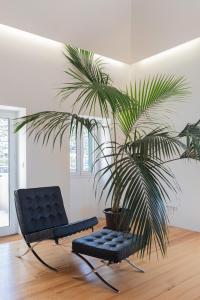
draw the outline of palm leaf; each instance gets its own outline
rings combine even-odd
[[[143,130],[135,129],[134,133],[134,137],[132,141],[128,142],[121,146],[119,153],[124,151],[129,153],[131,155],[143,155],[145,159],[145,157],[150,158],[156,160],[162,160],[164,161],[173,157],[179,157],[181,154],[181,150],[186,148],[185,146],[179,139],[176,135],[171,133],[166,127],[158,127],[147,133]]]
[[[142,161],[139,157],[125,156],[109,166],[105,167],[104,172],[108,177],[108,180],[106,184],[107,192],[106,191],[107,199],[111,195],[112,202],[114,202],[116,194],[120,195],[122,207],[122,211],[125,211],[122,221],[127,223],[131,228],[131,232],[138,237],[138,243],[142,246],[141,255],[142,257],[146,252],[150,255],[153,240],[165,256],[167,243],[167,227],[168,223],[166,209],[166,201],[170,201],[170,197],[167,191],[166,186],[172,191],[176,191],[175,181],[172,173],[164,166],[149,159]],[[103,189],[105,194],[106,189],[104,185]],[[108,181],[111,184],[107,185]],[[110,172],[112,168],[112,174]]]
[[[52,136],[53,147],[58,139],[61,147],[62,145],[64,136],[69,132],[70,135],[75,129],[76,135],[78,134],[78,128],[80,131],[80,135],[84,126],[87,129],[89,133],[93,135],[94,139],[94,128],[98,128],[102,127],[101,123],[94,119],[86,118],[73,114],[67,112],[47,111],[36,113],[31,115],[25,116],[19,119],[14,132],[18,132],[22,128],[26,126],[27,131],[29,136],[34,135],[34,140],[38,142],[41,139],[43,144],[48,144]]]
[[[160,74],[143,80],[130,85],[129,89],[127,89],[127,93],[131,99],[131,103],[130,108],[119,112],[118,115],[118,119],[122,130],[126,136],[130,136],[132,130],[136,123],[140,120],[142,120],[144,125],[144,117],[146,118],[150,111],[153,111],[155,116],[156,110],[159,110],[160,105],[170,98],[173,97],[182,98],[188,94],[188,87],[186,81],[183,77],[176,77],[172,75],[164,75]],[[163,116],[163,107],[159,112]]]
[[[62,100],[66,100],[72,94],[76,93],[76,99],[74,103],[75,108],[78,104],[78,114],[87,112],[94,115],[98,107],[101,113],[101,117],[108,117],[110,111],[114,113],[128,105],[130,101],[129,96],[125,93],[113,86],[109,75],[104,72],[103,67],[103,61],[99,58],[95,59],[93,53],[88,51],[65,45],[65,56],[70,63],[73,68],[68,68],[68,70],[64,72],[71,77],[72,82],[68,82],[60,89],[59,94],[61,96]]]
[[[182,154],[180,158],[182,159],[185,158],[191,158],[196,160],[200,160],[200,121],[199,119],[196,123],[192,124],[187,124],[184,129],[180,132],[179,137],[181,138],[185,138],[186,140],[185,145],[186,143],[186,149]]]
[[[100,170],[97,174],[98,179],[97,186],[101,179],[107,176],[107,181],[103,185],[100,197],[105,195],[106,201],[111,198],[112,207],[116,205],[116,194],[119,197],[123,213],[123,217],[122,221],[129,225],[131,232],[138,237],[138,242],[142,249],[140,253],[142,257],[146,252],[150,255],[153,241],[160,250],[163,255],[165,255],[167,246],[167,231],[168,221],[166,209],[166,203],[170,201],[170,196],[169,191],[176,193],[179,188],[172,173],[169,168],[164,165],[165,160],[172,156],[179,156],[183,145],[177,138],[172,136],[163,128],[158,128],[147,134],[142,136],[134,135],[137,137],[135,140],[124,145],[119,145],[116,152],[113,151],[105,157],[109,158],[112,157],[112,162]],[[117,148],[111,144],[109,147]]]

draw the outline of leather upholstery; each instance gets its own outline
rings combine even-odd
[[[28,243],[32,243],[37,241],[41,241],[47,239],[57,239],[69,236],[78,232],[86,230],[98,224],[98,221],[96,217],[91,217],[93,218],[90,218],[66,225],[52,228],[33,233],[26,235],[25,234],[25,238]]]
[[[133,254],[139,250],[139,246],[136,245],[136,237],[129,233],[125,233],[117,231],[113,231],[108,229],[103,229],[100,231],[98,231],[90,235],[76,239],[72,243],[72,252],[83,254],[110,261],[115,263],[119,262]]]
[[[21,230],[24,235],[39,231],[45,230],[50,228],[60,226],[67,225],[68,221],[64,206],[60,188],[56,186],[52,187],[45,187],[25,189],[20,189],[15,192],[15,203],[19,222]]]
[[[55,240],[53,229],[54,228],[50,228],[48,229],[47,229],[39,231],[34,232],[30,234],[25,234],[24,237],[26,241],[26,242],[30,244],[31,243],[42,241],[49,239],[53,239]]]
[[[60,189],[57,185],[52,187],[45,187],[26,189],[20,189],[15,192],[15,203],[19,224],[23,235],[27,243],[31,243],[40,241],[48,239],[57,239],[71,235],[80,231],[85,230],[92,227],[98,223],[97,217],[90,218],[73,223],[69,224],[68,219],[66,214]]]
[[[76,233],[87,229],[92,227],[98,224],[98,221],[96,217],[90,217],[92,218],[85,219],[77,222],[71,223],[67,225],[54,228],[54,235],[56,238],[60,238],[63,237],[67,235],[68,236]]]

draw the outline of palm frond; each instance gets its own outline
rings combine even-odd
[[[104,72],[103,67],[104,63],[100,57],[95,59],[94,57],[94,53],[91,52],[83,49],[73,47],[70,45],[65,45],[65,49],[64,54],[67,59],[74,68],[74,70],[70,69],[70,71],[74,72],[83,77],[84,76],[88,81],[93,82],[98,81],[96,82],[107,84],[111,83],[111,79],[109,75],[108,74]]]
[[[129,142],[128,142],[121,146],[119,153],[124,151],[130,154],[130,155],[134,155],[138,154],[144,158],[150,158],[156,160],[162,160],[164,161],[173,157],[179,157],[181,154],[181,150],[185,149],[185,145],[181,142],[177,136],[169,131],[166,127],[158,127],[147,133],[143,130],[135,129],[133,139]]]
[[[138,237],[138,242],[142,249],[140,253],[142,257],[147,252],[150,256],[153,241],[160,250],[162,254],[165,255],[167,246],[167,229],[168,221],[166,209],[166,202],[170,200],[171,193],[169,196],[168,190],[176,192],[178,188],[174,177],[171,171],[159,161],[148,158],[147,156],[134,153],[128,153],[126,148],[126,153],[120,156],[118,154],[113,158],[113,162],[99,171],[101,173],[100,180],[105,174],[108,178],[107,181],[103,186],[101,196],[105,194],[107,199],[111,198],[112,205],[116,200],[116,195],[120,195],[122,211],[124,212],[122,221],[129,225],[131,232]]]
[[[113,86],[109,75],[103,71],[103,62],[101,58],[94,58],[94,54],[88,51],[65,45],[65,56],[70,63],[73,68],[68,68],[68,70],[64,72],[71,77],[72,82],[68,82],[60,89],[59,94],[64,101],[72,94],[76,93],[77,96],[73,106],[79,105],[79,114],[88,111],[89,114],[94,114],[98,107],[100,110],[102,117],[108,117],[110,111],[113,113],[123,108],[127,105],[129,105],[130,100],[128,95],[120,90]]]
[[[103,184],[100,197],[104,195],[107,201],[111,198],[112,208],[116,203],[116,195],[118,195],[123,213],[123,217],[122,222],[127,223],[133,233],[137,236],[142,249],[140,253],[142,257],[146,252],[150,255],[153,240],[158,247],[165,256],[167,245],[167,228],[168,222],[166,208],[166,202],[170,201],[171,191],[175,193],[179,188],[176,182],[173,174],[168,167],[164,165],[165,160],[174,157],[180,157],[181,150],[184,146],[179,140],[177,136],[171,135],[166,128],[156,128],[146,135],[145,132],[135,132],[133,140],[122,145],[116,144],[114,140],[107,146],[113,150],[105,157],[111,159],[111,163],[100,170],[97,174],[97,185],[102,178],[107,177],[106,183]]]
[[[180,138],[184,138],[186,139],[185,143],[186,147],[186,149],[182,154],[180,158],[189,158],[194,159],[199,161],[200,159],[200,121],[199,119],[196,123],[192,124],[187,124],[184,129],[180,132],[179,136]]]
[[[78,128],[80,130],[80,134],[82,134],[83,126],[87,129],[90,134],[94,135],[94,128],[99,128],[103,125],[95,119],[87,118],[82,117],[77,115],[66,112],[48,111],[45,111],[25,116],[19,119],[16,125],[15,132],[18,132],[21,128],[26,127],[27,133],[28,131],[29,136],[34,135],[34,141],[38,142],[41,139],[43,144],[48,144],[51,138],[53,145],[53,147],[58,139],[61,147],[62,146],[63,140],[67,133],[71,134],[71,133],[75,131],[77,136],[78,132]]]
[[[127,88],[127,93],[131,100],[130,108],[119,112],[118,115],[118,119],[122,130],[126,136],[130,136],[130,134],[134,126],[143,116],[147,117],[150,111],[154,112],[159,109],[160,105],[171,98],[174,100],[174,96],[178,99],[182,98],[189,93],[188,85],[184,77],[178,77],[171,75],[161,75],[145,78],[142,82],[140,79],[139,83],[136,81]],[[163,114],[163,108],[159,111],[162,116]]]

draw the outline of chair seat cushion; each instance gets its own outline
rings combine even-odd
[[[98,224],[98,220],[95,216],[90,218],[84,219],[76,222],[64,225],[57,227],[47,229],[40,231],[35,232],[24,236],[27,242],[30,243],[41,241],[48,239],[57,239],[69,236],[92,227]]]
[[[138,251],[140,248],[136,244],[136,236],[129,233],[125,233],[117,231],[106,229],[101,230],[89,235],[73,240],[72,245],[72,251],[76,253],[84,254],[90,256],[116,263],[121,261],[126,258]]]
[[[73,234],[77,233],[81,231],[86,230],[98,224],[98,221],[96,217],[92,217],[90,218],[84,219],[80,221],[74,222],[64,226],[57,227],[53,229],[55,239],[56,238],[60,238],[72,235]]]
[[[41,241],[49,239],[54,239],[53,229],[51,228],[49,229],[47,229],[36,232],[30,234],[24,235],[24,237],[27,243],[32,243]]]

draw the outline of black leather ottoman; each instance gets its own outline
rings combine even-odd
[[[84,260],[90,267],[92,271],[84,275],[88,275],[94,273],[107,285],[115,292],[119,292],[119,290],[114,287],[104,280],[101,276],[96,270],[105,265],[109,265],[120,262],[126,260],[132,267],[136,268],[139,272],[144,272],[143,270],[133,263],[128,260],[128,257],[136,252],[140,249],[136,244],[136,237],[129,233],[125,233],[111,230],[107,229],[103,229],[86,236],[73,240],[72,245],[72,252],[74,253]],[[95,269],[88,260],[84,256],[80,255],[82,254],[90,256],[101,259],[100,261],[104,263]]]

